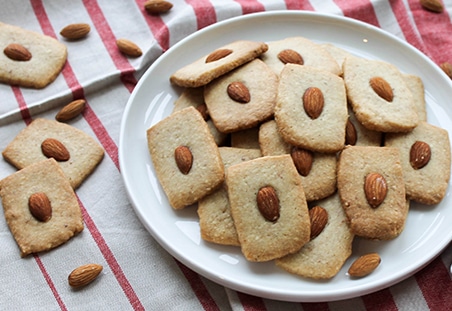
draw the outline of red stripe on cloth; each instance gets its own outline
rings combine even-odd
[[[302,303],[302,305],[303,311],[328,311],[329,309],[328,303]]]
[[[192,6],[196,16],[197,20],[197,28],[198,30],[210,25],[216,23],[217,19],[215,10],[213,5],[207,0],[186,0],[186,2]]]
[[[289,10],[305,10],[314,11],[314,9],[310,2],[305,0],[304,1],[296,0],[285,0],[286,8]]]
[[[237,292],[238,298],[239,298],[244,310],[247,311],[258,311],[267,310],[267,309],[264,302],[262,298],[255,296],[254,296],[239,292]]]
[[[143,15],[148,26],[153,34],[154,37],[160,46],[163,52],[169,49],[170,45],[170,36],[169,29],[163,20],[159,15],[152,15],[146,12],[144,8],[144,4],[147,0],[137,0],[136,3],[141,9]]]
[[[67,310],[67,308],[61,298],[52,280],[45,267],[40,258],[38,254],[33,254],[33,256],[40,270],[44,277],[44,278],[48,285],[58,304],[61,310]]]
[[[430,310],[441,311],[452,310],[452,281],[446,266],[445,266],[440,257],[439,257],[415,275],[416,280],[430,309]]]
[[[257,1],[253,0],[234,0],[237,2],[241,5],[242,9],[242,14],[249,14],[251,13],[265,11],[265,9],[264,5]]]
[[[213,311],[216,310],[220,310],[220,309],[208,291],[198,274],[187,267],[175,259],[175,261],[184,275],[198,299],[201,304],[205,310]]]
[[[395,303],[392,295],[388,288],[374,293],[366,295],[361,297],[365,306],[366,311],[379,311],[383,310],[388,311],[397,311],[398,309]]]
[[[370,0],[357,0],[353,1],[345,0],[333,0],[337,5],[343,12],[344,16],[356,19],[373,25],[379,27],[379,23],[375,12],[372,4]]]
[[[12,86],[12,90],[18,104],[22,118],[27,125],[31,123],[32,119],[24,98],[22,93],[19,87],[15,86]]]

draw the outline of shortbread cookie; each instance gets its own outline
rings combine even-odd
[[[233,165],[227,169],[226,180],[232,215],[240,243],[242,252],[247,260],[254,261],[268,261],[298,251],[310,238],[310,221],[302,184],[295,167],[289,155],[271,157],[264,157]],[[261,212],[258,201],[266,206],[270,206],[267,213]]]
[[[194,62],[180,69],[171,75],[170,80],[172,83],[183,87],[199,87],[205,85],[224,74],[256,58],[267,51],[268,47],[266,43],[261,42],[247,41],[241,40],[243,41],[236,41],[221,47],[207,55],[206,55]]]
[[[233,132],[230,134],[231,142],[231,147],[251,149],[260,149],[259,142],[259,127],[254,127],[249,129]]]
[[[259,59],[256,59],[213,81],[205,87],[204,96],[205,102],[211,117],[216,127],[222,132],[227,133],[252,128],[272,117],[276,100],[278,84],[278,77],[272,70]]]
[[[347,102],[344,84],[342,79],[336,75],[310,67],[291,64],[287,64],[281,72],[277,101],[275,109],[275,119],[280,133],[284,140],[293,145],[314,151],[331,153],[343,149],[345,141],[345,131],[347,119]]]
[[[353,111],[349,105],[349,118],[347,122],[346,129],[346,138],[345,145],[368,146],[381,146],[383,141],[383,133],[367,129],[357,120],[355,115]]]
[[[420,121],[427,121],[427,117],[425,97],[424,90],[425,92],[423,81],[419,76],[410,74],[403,74],[404,81],[410,90],[412,95],[414,104],[418,117]]]
[[[181,209],[196,202],[203,197],[211,193],[224,182],[224,169],[217,146],[207,125],[199,112],[193,107],[188,107],[172,114],[151,127],[147,131],[147,137],[148,147],[155,170],[156,175],[168,198],[170,205],[175,209]]]
[[[280,73],[286,63],[295,63],[301,65],[313,67],[330,72],[336,75],[341,74],[341,69],[334,58],[320,45],[304,37],[290,37],[282,40],[274,41],[268,43],[268,51],[259,57],[277,74]]]
[[[347,57],[344,62],[343,68],[345,85],[347,90],[347,95],[357,119],[365,127],[372,130],[383,132],[406,132],[412,130],[418,123],[418,116],[413,101],[413,97],[410,90],[407,86],[401,72],[393,65],[383,61],[366,59],[355,57]]]
[[[425,204],[437,204],[444,198],[447,189],[450,176],[451,156],[449,136],[447,131],[443,129],[422,121],[413,131],[405,134],[387,134],[385,140],[385,145],[391,147],[397,147],[400,151],[406,189],[407,198]]]
[[[41,146],[44,141],[49,138],[55,139],[62,143],[68,151],[70,156],[67,161],[58,161],[58,162],[73,188],[79,187],[84,180],[90,175],[101,161],[104,155],[104,151],[97,141],[84,132],[70,125],[53,120],[37,118],[25,128],[7,145],[2,154],[4,159],[19,169],[47,158],[44,154]]]
[[[408,205],[405,195],[405,186],[402,167],[398,148],[390,147],[356,146],[348,146],[340,153],[337,172],[338,189],[342,204],[353,233],[359,236],[372,239],[387,240],[397,237],[403,231],[408,211]],[[386,188],[379,182],[382,178],[386,184]],[[369,196],[366,196],[366,190],[374,190],[369,192]],[[387,189],[385,197],[383,189]]]
[[[258,138],[259,146],[263,156],[273,156],[278,155],[289,154],[292,148],[292,145],[286,142],[281,136],[278,131],[278,127],[275,120],[270,120],[260,125],[259,129]]]
[[[53,38],[39,33],[23,29],[19,27],[0,22],[0,46],[2,51],[11,44],[19,44],[28,50],[32,57],[26,61],[14,60],[10,58],[4,53],[0,53],[0,82],[15,85],[40,89],[53,82],[61,71],[67,59],[67,49],[65,45]]]
[[[346,216],[342,208],[338,194],[337,193],[329,197],[312,205],[321,207],[328,213],[328,220],[326,225],[320,234],[301,248],[299,252],[275,260],[276,265],[287,271],[304,277],[316,279],[331,279],[337,274],[351,254],[354,235],[348,226]]]
[[[340,68],[340,75],[342,75],[342,69],[343,63],[348,56],[354,55],[349,52],[333,44],[329,43],[320,43],[322,44],[318,44],[329,53],[333,59],[335,59],[337,63]]]
[[[51,158],[34,163],[22,169],[0,181],[0,193],[6,221],[20,249],[21,256],[24,257],[30,254],[50,250],[66,242],[72,237],[82,231],[84,227],[81,211],[75,193],[61,168],[55,160]],[[47,221],[40,221],[31,214],[29,206],[29,197],[36,193],[43,193],[49,199],[51,207],[51,218]]]
[[[198,211],[201,236],[204,240],[215,243],[226,245],[240,245],[237,234],[230,211],[230,206],[226,186],[225,184],[213,193],[199,200],[198,205]],[[226,147],[220,147],[219,150],[225,169],[229,166],[261,157],[260,149],[250,149]]]

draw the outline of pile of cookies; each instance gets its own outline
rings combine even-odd
[[[175,103],[173,113],[147,130],[147,143],[156,174],[173,208],[178,209],[197,204],[202,239],[213,243],[239,246],[246,259],[255,262],[274,260],[279,267],[300,276],[316,279],[330,279],[336,275],[352,252],[352,243],[355,236],[376,240],[390,240],[400,235],[404,228],[411,201],[427,204],[437,204],[445,197],[450,175],[450,145],[448,132],[427,122],[423,83],[418,76],[403,73],[390,63],[357,57],[331,44],[319,44],[302,37],[292,37],[270,42],[237,41],[223,46],[172,74],[170,82],[185,89]]]

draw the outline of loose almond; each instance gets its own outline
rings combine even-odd
[[[277,221],[280,215],[280,208],[279,199],[276,192],[274,188],[270,186],[265,186],[260,188],[257,194],[256,201],[257,199],[257,205],[260,212],[265,219],[273,222]]]
[[[328,213],[323,207],[319,206],[315,206],[309,210],[310,221],[311,225],[311,233],[310,238],[311,240],[318,236],[324,229],[328,221]]]
[[[312,167],[313,161],[313,155],[311,151],[303,149],[304,148],[293,147],[291,150],[291,156],[297,170],[299,174],[303,176],[307,176],[309,174]]]
[[[85,286],[95,280],[103,269],[102,265],[96,264],[86,264],[75,269],[69,274],[68,278],[68,282],[71,287],[77,288]]]
[[[365,255],[364,255],[356,259],[349,268],[348,273],[350,276],[355,277],[362,277],[366,276],[372,272],[378,267],[381,262],[381,260],[380,256],[376,253],[370,253]]]
[[[377,208],[384,200],[387,194],[387,184],[385,178],[381,174],[377,173],[371,173],[366,176],[364,184],[364,190],[367,200],[369,204],[372,208]]]
[[[410,163],[413,168],[417,170],[422,168],[428,164],[430,160],[431,156],[431,150],[430,145],[422,141],[417,141],[411,146],[410,153]]]
[[[444,7],[441,1],[439,0],[420,0],[420,3],[423,8],[430,11],[435,13],[439,13],[443,12],[444,8]]]
[[[70,24],[65,27],[60,31],[60,35],[70,40],[77,40],[87,36],[91,29],[89,24],[83,23],[73,23],[75,24]]]
[[[32,55],[29,50],[22,45],[17,43],[12,43],[7,46],[6,46],[4,50],[4,54],[9,58],[13,60],[20,61],[29,61],[32,57]]]
[[[389,102],[393,101],[394,94],[393,96],[393,91],[390,85],[386,80],[381,77],[374,77],[370,79],[369,83],[372,88],[377,94],[379,96]]]
[[[29,210],[33,217],[39,221],[44,222],[46,222],[50,220],[52,216],[52,210],[51,203],[49,199],[45,193],[41,192],[37,193],[35,193],[30,196],[28,202]]]
[[[445,63],[440,64],[440,68],[445,72],[447,76],[452,79],[452,64],[448,62],[443,62]]]
[[[161,0],[149,0],[144,3],[144,7],[146,11],[150,14],[160,14],[168,12],[173,6],[173,4],[167,1]]]
[[[142,55],[142,50],[136,44],[131,41],[127,39],[118,39],[116,42],[118,48],[120,52],[127,56],[132,57],[138,57]]]
[[[182,174],[186,175],[190,172],[193,162],[193,156],[190,150],[187,146],[180,146],[175,149],[174,154],[176,164]]]
[[[324,104],[324,97],[322,92],[319,88],[315,87],[309,87],[304,93],[302,98],[303,102],[303,106],[306,113],[311,119],[315,119],[319,117],[323,110]]]
[[[56,115],[55,118],[57,121],[64,122],[68,121],[76,117],[81,114],[81,113],[85,108],[85,104],[86,104],[85,100],[81,99],[79,99],[71,102],[63,107]]]
[[[49,158],[53,158],[57,161],[65,161],[69,160],[70,156],[70,154],[66,147],[59,140],[52,138],[46,138],[41,144],[41,149],[44,155]]]
[[[357,141],[357,132],[354,124],[348,119],[347,123],[346,124],[346,131],[345,144],[348,145],[355,145]]]
[[[278,53],[278,56],[277,56],[280,61],[285,64],[289,63],[303,65],[304,63],[304,61],[301,55],[297,52],[291,49],[285,49]]]
[[[206,58],[205,63],[208,63],[220,60],[220,59],[224,58],[232,53],[233,51],[229,49],[218,49],[209,54]]]
[[[250,101],[251,97],[249,90],[242,82],[233,82],[229,84],[227,88],[227,92],[230,98],[235,101],[241,103],[247,103]]]

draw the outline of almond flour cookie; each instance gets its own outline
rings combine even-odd
[[[357,120],[355,115],[353,111],[349,105],[349,118],[347,122],[346,129],[346,138],[345,145],[368,146],[381,146],[383,141],[383,136],[381,132],[370,130],[366,128]]]
[[[75,193],[60,166],[55,160],[51,158],[31,164],[0,181],[0,193],[6,221],[20,249],[21,257],[34,253],[50,250],[66,242],[75,235],[82,231],[84,227],[81,211]],[[45,221],[41,221],[34,217],[30,210],[29,203],[30,197],[38,193],[48,198],[51,208],[51,218]]]
[[[331,153],[343,149],[345,141],[345,131],[347,119],[347,102],[344,84],[342,79],[336,75],[310,67],[291,64],[287,64],[281,72],[276,106],[274,115],[280,134],[284,140],[293,145],[314,151]]]
[[[0,22],[0,45],[2,52],[12,44],[18,44],[30,52],[31,59],[27,60],[15,60],[8,57],[4,52],[0,53],[0,81],[7,84],[40,89],[53,82],[61,71],[67,59],[67,49],[65,45],[53,38],[39,33],[23,29],[19,27]]]
[[[256,58],[268,50],[267,43],[250,41],[237,41],[226,45],[206,55],[194,62],[180,69],[171,75],[170,79],[171,83],[184,87],[199,87],[205,85],[224,74]]]
[[[147,131],[147,137],[148,147],[157,176],[168,198],[170,205],[175,209],[181,209],[196,202],[219,187],[224,182],[224,169],[218,149],[206,123],[199,112],[193,107],[188,107],[172,114],[151,127]]]
[[[258,136],[259,146],[263,156],[273,156],[278,155],[289,154],[293,146],[283,140],[281,136],[278,131],[278,127],[275,120],[270,120],[260,125]]]
[[[260,149],[259,142],[259,127],[255,127],[248,129],[230,133],[231,144],[231,147],[250,149]]]
[[[371,239],[388,240],[396,237],[403,231],[409,207],[405,195],[405,187],[399,149],[392,147],[348,146],[340,153],[337,172],[338,189],[341,201],[352,231],[355,235]]]
[[[36,119],[20,132],[7,146],[2,153],[4,159],[19,169],[21,169],[33,163],[39,162],[48,158],[43,152],[43,142],[48,139],[54,139],[60,142],[67,150],[69,154],[69,158],[58,162],[73,188],[78,188],[81,184],[94,170],[104,157],[104,149],[90,136],[84,132],[70,125],[53,120],[39,118]]]
[[[389,147],[397,147],[400,151],[407,196],[407,198],[424,204],[437,204],[444,198],[447,189],[450,176],[451,157],[449,136],[446,130],[422,121],[413,131],[405,134],[387,133],[385,140],[385,145]]]
[[[232,215],[240,243],[242,252],[247,260],[260,262],[272,260],[297,251],[310,239],[310,221],[302,184],[295,167],[289,155],[271,157],[264,157],[233,165],[227,169],[226,180]]]
[[[424,85],[422,80],[419,76],[408,74],[403,74],[404,81],[411,92],[416,112],[420,121],[427,121],[426,102],[425,103]]]

